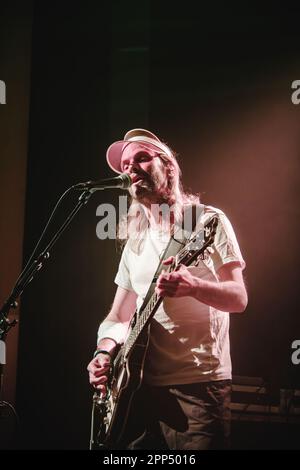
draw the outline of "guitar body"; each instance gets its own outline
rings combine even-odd
[[[110,395],[106,404],[107,408],[105,423],[105,439],[101,444],[108,448],[118,448],[123,439],[130,412],[132,408],[134,397],[141,385],[143,377],[144,364],[150,337],[150,323],[140,335],[137,341],[126,359],[124,356],[124,347],[121,349],[114,362],[113,372],[110,384]]]

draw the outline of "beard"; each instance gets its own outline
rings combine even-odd
[[[163,175],[159,172],[155,172],[151,175],[143,172],[143,173],[136,174],[139,179],[130,187],[129,192],[131,196],[139,202],[147,206],[154,203],[168,203],[169,199],[169,192],[166,187],[166,180]]]
[[[136,183],[135,183],[130,187],[129,192],[132,197],[142,203],[148,199],[150,198],[151,194],[153,194],[153,188],[152,183],[151,185],[149,181],[144,180],[140,180]]]
[[[140,171],[136,171],[130,176],[134,179],[132,185],[129,190],[130,195],[136,199],[138,199],[142,196],[152,192],[154,188],[154,186],[151,175],[150,175],[146,172],[139,170]]]

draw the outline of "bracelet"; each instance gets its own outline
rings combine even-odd
[[[108,355],[112,361],[112,357],[110,353],[106,350],[99,349],[101,350],[96,350],[93,356],[94,359],[99,353],[100,355],[100,353]]]

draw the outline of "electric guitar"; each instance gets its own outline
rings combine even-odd
[[[154,292],[145,306],[143,305],[141,310],[136,310],[131,321],[126,341],[117,354],[112,365],[107,384],[107,393],[105,397],[94,393],[91,427],[90,449],[117,449],[122,441],[128,418],[133,402],[135,394],[140,387],[142,382],[145,359],[150,338],[150,332],[151,320],[164,299]],[[214,215],[200,232],[195,235],[177,254],[172,265],[168,268],[169,272],[176,270],[182,265],[189,266],[195,263],[200,255],[204,257],[205,250],[213,243],[219,219]]]

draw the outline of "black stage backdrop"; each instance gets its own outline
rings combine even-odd
[[[234,224],[247,265],[245,275],[249,293],[249,305],[244,315],[232,315],[231,337],[234,374],[265,377],[275,391],[282,387],[299,387],[299,368],[291,363],[291,342],[300,336],[297,287],[299,215],[299,109],[291,100],[291,82],[300,78],[300,42],[296,11],[273,4],[271,8],[255,7],[252,2],[245,2],[239,7],[226,4],[199,7],[199,2],[164,2],[139,0],[130,2],[34,2],[33,22],[30,114],[24,259],[28,257],[59,195],[73,183],[112,175],[105,162],[105,150],[110,143],[121,138],[131,127],[147,127],[161,136],[178,152],[186,188],[201,193],[203,202],[222,208]],[[92,391],[89,387],[86,368],[94,348],[98,323],[108,311],[115,289],[113,280],[119,259],[114,240],[99,240],[96,236],[96,208],[101,203],[117,204],[118,190],[95,194],[57,244],[45,268],[29,287],[22,299],[17,394],[17,406],[22,425],[21,447],[35,449],[83,449],[88,447]],[[63,204],[53,228],[60,222],[77,198],[73,195]]]

